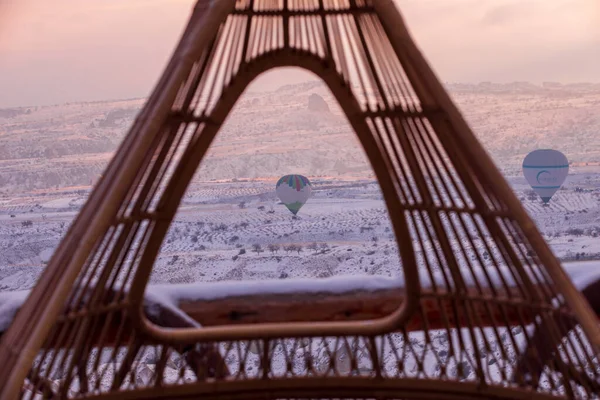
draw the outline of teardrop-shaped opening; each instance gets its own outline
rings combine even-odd
[[[264,73],[251,84],[240,98],[209,148],[185,193],[156,260],[147,292],[159,290],[185,309],[203,326],[237,323],[315,321],[371,319],[385,316],[394,310],[394,304],[365,313],[356,307],[357,296],[351,290],[366,293],[373,290],[396,289],[402,287],[403,273],[397,242],[380,186],[361,144],[329,88],[315,74],[296,68],[280,68]],[[301,303],[314,301],[315,308],[308,314],[305,307],[291,311]],[[285,297],[301,296],[285,307]],[[396,308],[402,300],[402,296],[395,296]],[[389,294],[379,302],[389,300]]]

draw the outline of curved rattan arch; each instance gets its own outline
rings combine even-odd
[[[379,182],[390,214],[390,218],[397,238],[406,238],[410,236],[403,213],[397,212],[399,199],[385,164],[381,162],[379,146],[369,134],[369,130],[361,115],[360,108],[341,77],[319,57],[307,52],[282,49],[264,53],[247,64],[235,77],[236,84],[225,89],[214,109],[213,115],[228,115],[246,88],[257,76],[274,68],[287,67],[300,67],[312,72],[321,77],[334,95],[355,131],[372,166]],[[406,284],[405,300],[396,311],[387,317],[365,324],[361,322],[334,322],[245,325],[217,327],[193,328],[175,331],[167,331],[151,323],[141,314],[136,314],[136,326],[157,340],[177,344],[197,341],[247,339],[280,337],[292,335],[304,336],[319,335],[367,335],[381,334],[395,329],[405,323],[417,305],[420,286],[411,242],[398,240]],[[203,141],[190,148],[192,157],[180,163],[172,175],[177,177],[165,191],[163,201],[169,207],[163,220],[162,228],[157,234],[156,242],[162,242],[187,188],[203,157],[217,134],[221,124],[213,124],[214,128],[203,132]],[[139,269],[130,292],[131,303],[139,305],[138,310],[143,313],[142,307],[144,291],[150,277],[151,268]],[[146,247],[142,264],[152,266],[159,252],[159,246]]]
[[[2,399],[41,393],[47,397],[178,398],[221,396],[225,398],[283,397],[542,398],[557,396],[589,398],[600,388],[600,370],[597,359],[600,331],[592,311],[566,276],[551,251],[417,49],[392,0],[199,0],[182,38],[156,88],[86,203],[0,344],[0,383]],[[394,227],[405,274],[404,300],[398,310],[375,322],[314,323],[204,328],[167,306],[158,309],[173,321],[145,319],[149,299],[144,294],[156,254],[190,179],[222,123],[247,84],[263,70],[284,65],[301,66],[323,77],[352,124],[378,177]],[[152,381],[137,385],[135,374],[140,371],[139,358],[150,348],[158,352]],[[179,377],[173,385],[165,385],[166,366],[174,352],[180,355]],[[431,343],[443,336],[448,344],[446,356],[440,356]],[[100,366],[102,351],[109,351],[115,370]],[[338,349],[346,351],[347,369],[340,373]],[[57,367],[64,375],[55,389],[50,381]],[[101,390],[94,386],[108,373],[110,386]],[[252,376],[246,362],[252,357],[259,367]],[[426,357],[432,356],[440,369],[429,370]],[[423,343],[413,344],[412,329],[423,337]],[[275,361],[283,363],[281,376],[272,368]],[[492,373],[486,358],[491,356],[498,368]],[[511,324],[523,332],[519,344]],[[187,328],[168,331],[157,326]],[[317,357],[325,359],[320,373]],[[192,371],[192,383],[183,379]],[[252,344],[258,354],[250,356]],[[465,375],[466,366],[474,373]]]
[[[329,378],[306,378],[299,380],[280,380],[237,382],[226,385],[188,385],[171,388],[167,390],[145,389],[134,392],[128,392],[105,395],[91,398],[130,400],[149,399],[165,399],[216,398],[214,397],[236,400],[261,398],[268,392],[269,398],[278,399],[282,398],[305,399],[367,399],[371,398],[394,399],[436,399],[461,400],[478,399],[511,400],[550,400],[556,397],[547,394],[533,393],[523,390],[481,386],[471,383],[465,383],[445,382],[441,385],[432,387],[429,381],[413,379],[406,379],[399,381],[378,380],[361,378]]]

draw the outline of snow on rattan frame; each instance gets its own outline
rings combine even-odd
[[[549,398],[553,397],[590,398],[598,391],[600,329],[595,315],[569,279],[509,187],[456,108],[409,35],[393,0],[199,0],[183,35],[160,81],[36,285],[2,339],[0,350],[0,383],[2,398],[179,398],[218,397],[227,398]],[[177,308],[147,298],[146,288],[157,253],[190,180],[226,117],[247,85],[262,72],[281,66],[303,67],[321,77],[334,95],[359,138],[381,187],[398,243],[404,278],[403,295],[386,316],[367,321],[297,322],[203,326]],[[446,355],[432,349],[435,340],[447,341]],[[434,307],[439,323],[432,326],[428,308]],[[492,256],[485,258],[476,251],[476,242]],[[414,250],[433,244],[424,256]],[[542,336],[545,348],[535,346]],[[420,331],[418,341],[409,331]]]

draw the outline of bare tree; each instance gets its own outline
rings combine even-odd
[[[252,246],[252,250],[258,254],[260,254],[263,250],[260,244],[253,244]]]
[[[307,248],[310,250],[314,250],[312,251],[316,253],[316,252],[318,248],[318,246],[317,242],[315,242],[311,243]]]
[[[268,246],[268,250],[272,252],[270,253],[276,253],[279,249],[279,245],[273,244],[269,244]]]
[[[296,245],[295,248],[295,249],[299,255],[303,250],[303,247],[300,245]]]
[[[535,191],[531,190],[526,190],[525,193],[526,196],[529,201],[535,201],[537,199],[537,195],[536,195]]]
[[[213,230],[218,231],[226,231],[228,227],[227,226],[226,224],[222,223],[218,225],[215,225],[213,228]]]

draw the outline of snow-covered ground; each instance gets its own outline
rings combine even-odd
[[[330,179],[313,179],[314,192],[295,220],[275,196],[273,180],[235,182],[199,182],[190,187],[164,242],[151,278],[151,284],[185,284],[220,281],[218,289],[227,281],[254,281],[249,290],[262,280],[289,282],[294,278],[306,278],[305,283],[317,279],[353,276],[354,282],[374,280],[384,286],[402,275],[396,242],[378,184],[369,180]],[[474,345],[469,332],[430,331],[427,341],[422,332],[380,338],[377,343],[385,376],[419,376],[417,365],[421,362],[428,375],[475,382],[477,365],[482,365],[488,383],[503,385],[504,376],[510,376],[519,352],[505,329],[493,330],[486,328],[477,331]],[[38,196],[32,194],[14,199],[5,199],[0,205],[0,289],[5,292],[31,288],[86,197],[81,190],[64,189]],[[556,254],[565,260],[600,259],[600,192],[591,184],[586,186],[581,183],[598,182],[600,175],[586,170],[582,177],[575,171],[547,208],[542,206],[538,198],[529,195],[527,186],[518,178],[508,180]],[[306,360],[309,356],[318,373],[328,373],[333,358],[336,370],[343,375],[350,373],[353,356],[361,375],[372,375],[372,364],[365,339],[351,339],[348,344],[333,338],[314,339],[309,347],[307,338],[299,345],[295,339],[273,342],[272,375],[279,376],[306,371]],[[147,349],[136,365],[135,380],[141,386],[151,383],[156,368],[156,349]],[[259,352],[263,342],[240,344],[239,354],[249,353],[243,366],[248,377],[260,376]],[[174,354],[164,373],[164,383],[175,383],[182,375],[187,383],[196,380],[189,368],[182,373],[182,360]],[[16,306],[23,300],[23,291],[0,297],[0,325],[7,325]],[[90,383],[102,380],[101,388],[108,391],[114,375],[110,352],[106,349],[100,372],[107,371],[104,375],[90,371]],[[219,347],[234,374],[240,366],[239,355],[224,343]],[[543,390],[561,392],[559,378],[548,374],[542,383]],[[517,347],[522,347],[525,340],[521,329],[512,327]],[[577,271],[580,280],[590,278],[586,271]],[[51,373],[57,383],[61,379],[60,370]],[[583,266],[600,270],[600,262]],[[466,351],[458,351],[461,335]],[[114,354],[117,361],[124,357],[122,351]],[[185,296],[183,286],[175,286],[183,289],[176,296]],[[75,382],[70,389],[78,390]]]
[[[151,284],[189,284],[201,282],[286,281],[296,278],[312,280],[348,276],[372,279],[400,278],[402,274],[396,241],[377,182],[355,137],[324,86],[301,83],[263,94],[248,93],[238,104],[202,164],[165,239],[151,277]],[[503,88],[453,88],[453,95],[472,126],[503,172],[556,255],[563,261],[600,260],[600,138],[598,134],[600,91],[597,87],[580,93],[571,87],[559,92],[539,89]],[[89,193],[89,185],[95,182],[144,101],[132,101],[80,104],[24,109],[16,117],[0,121],[0,293],[31,289]],[[394,343],[382,343],[386,373],[395,374],[399,364],[393,348],[408,340],[415,350],[404,359],[404,374],[416,373],[415,357],[424,357],[432,375],[446,374],[474,380],[474,354],[466,354],[463,360],[448,355],[457,339],[435,331],[426,342],[420,333],[394,337]],[[521,160],[529,150],[555,144],[576,160],[562,189],[557,192],[548,206],[543,206],[519,172]],[[314,193],[295,219],[277,199],[274,188],[279,172],[306,174],[314,184]],[[499,365],[514,358],[514,351],[502,358],[497,348],[513,346],[495,338],[487,348],[480,342],[491,382],[500,380]],[[319,93],[330,105],[331,113],[315,114],[306,110],[306,99],[313,93]],[[285,363],[284,352],[296,351],[293,369],[302,369],[302,350],[282,342],[278,346],[276,363]],[[23,298],[16,294],[0,305],[0,315]],[[323,347],[336,347],[334,339],[324,342],[314,360],[327,358]],[[140,379],[151,374],[152,362],[140,362]],[[248,374],[257,373],[254,352],[246,366]],[[431,243],[424,242],[424,248],[414,244],[419,252],[431,251]],[[358,367],[369,370],[367,357],[362,357]],[[341,354],[338,360],[348,369],[348,357]],[[235,354],[227,360],[234,366]],[[284,364],[273,369],[285,371]],[[596,262],[588,268],[599,268]]]
[[[394,234],[377,182],[368,180],[314,179],[313,195],[295,218],[276,198],[273,180],[234,182],[206,182],[193,185],[189,190],[164,242],[152,276],[152,283],[175,283],[230,280],[250,280],[286,278],[314,278],[344,275],[365,275],[400,276],[401,268]],[[4,290],[26,289],[32,286],[85,199],[86,194],[79,191],[60,190],[39,198],[33,195],[5,201],[0,207],[0,288]],[[514,189],[557,256],[565,261],[600,259],[600,190],[583,186],[576,171],[546,207],[542,206],[539,198],[527,194],[527,187],[520,178],[509,179]],[[600,180],[600,174],[585,172],[583,182]]]

